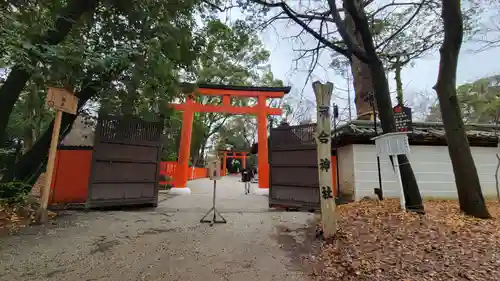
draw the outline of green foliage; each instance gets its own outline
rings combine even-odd
[[[102,1],[93,15],[84,15],[61,44],[53,46],[32,44],[38,37],[53,28],[55,19],[68,1],[45,0],[43,1],[23,1],[12,4],[1,4],[0,15],[0,66],[19,66],[30,71],[32,76],[21,95],[10,117],[7,131],[8,139],[1,147],[10,153],[8,158],[0,156],[0,163],[12,165],[11,159],[20,156],[14,152],[20,143],[25,151],[30,148],[37,138],[46,128],[53,116],[53,112],[45,108],[44,103],[47,87],[52,86],[66,87],[77,92],[90,82],[104,79],[113,83],[97,90],[99,95],[94,98],[94,105],[87,106],[87,111],[95,117],[96,104],[100,106],[103,113],[139,115],[145,119],[157,119],[159,111],[168,115],[165,104],[178,95],[177,86],[182,72],[191,71],[192,62],[199,52],[198,41],[195,37],[196,22],[194,13],[199,10],[198,2],[194,1],[152,1],[128,1],[126,6],[120,1]],[[125,62],[131,66],[116,77],[100,77],[100,73],[110,72],[110,66],[119,65],[129,58],[132,54],[135,60]],[[6,75],[0,77],[0,86]]]
[[[258,164],[257,159],[257,155],[253,154],[248,156],[246,162],[247,160],[247,167],[257,167]]]
[[[160,114],[167,117],[162,160],[175,162],[178,149],[181,124],[181,114],[167,108],[167,104],[180,98],[179,82],[213,83],[239,85],[282,86],[282,82],[274,77],[268,65],[269,53],[263,46],[255,29],[242,21],[227,24],[217,19],[213,7],[204,2],[195,0],[181,1],[140,0],[124,1],[113,0],[101,1],[93,14],[85,14],[75,25],[65,40],[57,45],[33,44],[34,40],[53,28],[55,20],[68,1],[54,0],[22,1],[0,4],[0,67],[20,66],[32,74],[11,115],[7,129],[8,139],[0,147],[6,151],[0,157],[1,168],[12,164],[21,154],[29,149],[47,127],[54,115],[53,111],[47,109],[44,105],[46,90],[48,86],[65,87],[77,93],[91,81],[103,81],[95,96],[85,108],[85,116],[95,119],[96,113],[137,116],[146,119],[157,119]],[[192,157],[203,155],[209,138],[215,135],[230,117],[223,113],[196,114],[193,126]],[[105,77],[102,73],[108,73],[111,66],[124,64],[129,65],[115,77]],[[220,100],[207,97],[196,97],[201,103],[219,104]],[[251,105],[253,101],[234,99],[234,104]],[[5,77],[0,76],[0,86]]]
[[[198,33],[198,35],[202,43],[200,56],[194,66],[193,77],[187,77],[189,81],[201,83],[226,84],[233,85],[257,85],[263,81],[261,80],[262,70],[269,59],[270,53],[264,49],[263,45],[254,29],[253,29],[244,22],[239,20],[229,25],[225,24],[219,20],[212,19],[207,21]]]
[[[105,95],[100,96],[101,112],[109,114],[138,115],[146,119],[154,119],[160,113],[167,114],[166,104],[179,95],[178,82],[183,74],[192,71],[192,64],[200,51],[200,40],[195,33],[196,23],[194,17],[194,2],[177,1],[166,3],[162,1],[133,1],[132,5],[113,7],[99,11],[96,17],[100,24],[93,27],[90,36],[91,40],[100,52],[105,52],[110,48],[115,46],[133,48],[138,54],[127,71],[123,73],[115,82],[115,86]]]
[[[250,151],[250,148],[253,143],[256,142],[257,134],[257,125],[255,117],[239,116],[234,118],[233,118],[224,125],[220,129],[215,140],[215,146],[217,150],[221,150],[232,149],[236,151]]]
[[[500,115],[500,75],[496,75],[477,80],[473,82],[462,85],[457,88],[457,93],[460,103],[464,119],[472,123],[494,123],[499,121]]]
[[[51,51],[50,47],[43,46],[36,47],[29,43],[29,40],[35,38],[50,28],[53,24],[55,16],[61,7],[63,1],[19,1],[16,6],[12,5],[7,5],[0,9],[0,39],[0,66],[10,66],[15,64],[19,64],[28,69],[32,69],[34,65],[30,62],[34,57],[45,56],[44,49]]]
[[[5,203],[9,205],[12,205],[25,202],[27,196],[31,190],[31,186],[23,183],[24,182],[0,182],[0,202]]]
[[[494,124],[500,122],[500,75],[491,76],[479,79],[471,83],[464,84],[457,87],[457,96],[459,100],[463,118],[465,123]],[[427,121],[441,121],[441,114],[439,108],[439,104],[436,103],[430,107]]]
[[[186,81],[201,83],[251,86],[283,86],[283,82],[273,76],[270,68],[267,64],[269,59],[269,53],[263,46],[255,29],[243,22],[238,20],[228,26],[217,19],[208,19],[198,33],[201,40],[201,53],[193,67],[192,76],[187,76]],[[209,140],[213,136],[217,134],[217,138],[226,133],[225,126],[228,122],[243,124],[251,124],[254,118],[250,116],[236,116],[232,117],[223,113],[201,113],[194,116],[191,151],[192,161],[199,161],[203,156]],[[197,101],[203,104],[221,104],[220,98],[204,96],[197,96]],[[251,100],[232,98],[232,104],[240,106],[252,106],[256,102]]]
[[[15,163],[17,157],[20,151],[20,147],[16,142],[9,139],[8,141],[4,143],[0,149],[0,175],[4,173],[7,168],[11,165]]]

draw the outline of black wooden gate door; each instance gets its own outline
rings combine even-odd
[[[164,124],[163,120],[155,122],[148,122],[137,119],[126,119],[115,117],[103,117],[98,120],[95,135],[92,163],[87,199],[85,208],[102,207],[110,207],[147,204],[156,206],[158,199],[158,185],[161,149],[161,136]]]
[[[304,210],[311,210],[319,209],[319,185],[317,159],[316,146],[314,138],[315,124],[305,124],[307,125],[290,126],[286,125],[271,129],[270,154],[270,176],[269,207],[279,207],[296,208]]]

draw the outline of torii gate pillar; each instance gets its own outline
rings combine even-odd
[[[236,86],[212,85],[198,85],[197,94],[211,96],[222,96],[222,104],[218,105],[206,104],[202,104],[195,102],[192,96],[189,96],[184,104],[170,104],[174,109],[183,111],[183,120],[179,151],[178,161],[174,177],[174,186],[170,191],[171,193],[186,194],[190,194],[190,190],[187,186],[189,171],[189,163],[191,139],[194,115],[194,112],[218,112],[234,114],[248,114],[257,116],[259,149],[258,154],[259,193],[268,193],[269,183],[269,168],[267,126],[267,115],[281,115],[282,111],[280,108],[272,108],[267,106],[267,98],[281,98],[290,91],[290,87],[258,87]],[[256,106],[233,106],[231,102],[231,97],[248,98],[257,98],[258,102]]]
[[[259,188],[269,189],[269,184],[270,176],[269,169],[268,146],[267,125],[266,102],[267,97],[263,96],[258,96],[258,104],[257,106],[259,109],[257,116],[258,141],[259,145],[258,154],[258,180]]]
[[[245,151],[234,151],[222,150],[218,153],[222,152],[222,169],[221,174],[222,176],[226,176],[227,164],[227,158],[236,159],[241,159],[242,161],[242,168],[246,168],[247,166],[247,159],[249,152]],[[228,155],[228,153],[231,153],[231,156]]]

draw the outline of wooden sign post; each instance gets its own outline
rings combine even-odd
[[[208,171],[209,169],[209,176],[210,180],[213,180],[213,207],[204,215],[200,221],[202,223],[209,223],[212,227],[216,223],[227,223],[226,219],[217,211],[216,206],[216,186],[217,180],[220,180],[221,176],[221,163],[219,157],[214,160],[209,162]],[[212,211],[213,214],[212,219],[206,219]],[[217,219],[217,216],[220,217],[220,220]]]
[[[62,113],[64,112],[75,115],[77,112],[78,100],[73,93],[61,88],[49,88],[46,100],[46,104],[47,106],[56,110],[49,152],[47,166],[45,174],[45,181],[43,188],[40,207],[36,214],[36,221],[39,223],[45,223],[47,220],[47,213],[48,203],[53,175],[54,165],[57,149],[57,145],[59,141],[59,136],[62,117]]]
[[[216,181],[221,179],[221,164],[219,159],[217,158],[214,160],[209,162],[208,167],[208,171],[210,180]]]
[[[317,146],[318,168],[320,193],[321,211],[323,234],[325,239],[333,236],[337,230],[337,225],[336,208],[333,188],[333,180],[331,170],[331,130],[330,107],[330,102],[333,90],[333,84],[329,82],[325,84],[323,84],[317,81],[312,84],[316,98],[317,110],[317,117],[316,140]]]

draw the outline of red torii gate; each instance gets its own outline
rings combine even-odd
[[[218,105],[208,105],[199,103],[194,100],[192,95],[189,95],[184,103],[180,104],[170,104],[174,109],[183,111],[182,121],[183,119],[177,166],[174,179],[174,186],[170,191],[181,193],[190,193],[187,183],[188,179],[190,150],[193,121],[195,112],[216,112],[236,114],[243,114],[256,115],[258,126],[258,141],[261,145],[258,151],[258,160],[259,188],[265,189],[269,189],[269,171],[267,137],[267,115],[281,115],[282,109],[269,107],[266,102],[268,98],[281,98],[290,91],[291,87],[255,87],[241,86],[209,85],[198,85],[196,93],[207,96],[222,96],[222,104]],[[258,103],[254,106],[233,106],[231,103],[231,97],[257,98]]]
[[[222,150],[218,152],[221,153],[221,151],[223,155],[222,161],[222,165],[223,171],[221,171],[221,176],[226,176],[227,158],[237,159],[241,159],[242,161],[242,168],[246,168],[246,162],[249,152],[241,151]]]

